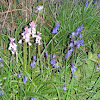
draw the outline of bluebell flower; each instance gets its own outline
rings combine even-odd
[[[0,95],[3,95],[4,94],[0,88]]]
[[[98,5],[100,5],[100,0],[99,0]]]
[[[80,34],[79,32],[79,37],[82,38],[81,32]]]
[[[72,63],[71,71],[73,75],[75,71],[75,69],[76,69],[78,68],[74,66],[74,63]]]
[[[99,69],[97,65],[96,68],[97,69]]]
[[[55,23],[55,27],[59,27],[60,25],[60,23]]]
[[[35,57],[34,55],[33,60],[30,65],[33,69],[34,68],[36,64],[35,59],[36,61],[36,55]]]
[[[88,5],[87,1],[85,4],[85,7],[89,7],[86,5]]]
[[[4,60],[1,58],[0,59],[0,67],[3,67],[2,61]]]
[[[58,33],[57,29],[58,30],[57,26],[56,28],[55,26],[52,31],[52,33],[56,34],[57,33]]]
[[[83,39],[79,39],[78,41],[74,41],[74,45],[78,46],[76,47],[78,48],[83,45],[84,41]]]
[[[45,56],[47,59],[48,55],[48,52],[45,52]]]
[[[74,45],[74,43],[72,41],[69,45],[69,47],[73,47]]]
[[[73,40],[74,42],[75,35],[76,37],[76,32],[72,32],[70,36],[72,42]]]
[[[84,27],[83,26],[82,24],[81,26],[77,27],[76,31],[76,35],[80,34],[78,33],[82,31]]]
[[[76,78],[76,74],[75,73],[74,78]]]
[[[34,55],[33,60],[36,60],[36,56],[35,57]]]
[[[55,59],[53,59],[49,62],[52,64],[55,64]]]
[[[65,84],[63,84],[63,89],[64,91],[67,90]]]
[[[24,76],[23,83],[26,83],[28,79],[28,77],[26,76]]]
[[[65,59],[71,55],[73,50],[73,48],[70,49],[70,51],[69,49],[65,55]]]
[[[36,64],[37,63],[33,60],[31,63],[31,67],[34,68]]]
[[[18,73],[18,78],[20,78],[20,75],[23,74],[21,70],[19,74]]]
[[[100,58],[100,54],[98,54],[98,58]]]
[[[36,98],[32,98],[29,100],[38,100]]]
[[[54,54],[53,57],[54,58],[57,56]]]

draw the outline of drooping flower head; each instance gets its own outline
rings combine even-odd
[[[23,74],[21,70],[19,74],[18,73],[18,78],[20,78],[20,75]]]
[[[23,83],[26,83],[28,79],[28,77],[26,76],[24,76]]]
[[[86,7],[88,7],[88,3],[86,1],[85,6]]]
[[[10,42],[8,50],[11,50],[12,54],[18,53],[17,52],[17,45],[12,41],[16,40],[14,38],[10,38]]]
[[[71,71],[73,75],[75,71],[75,69],[76,69],[78,68],[74,66],[74,63],[72,63]]]
[[[36,98],[32,98],[29,100],[38,100]]]
[[[71,55],[73,50],[73,48],[70,49],[70,51],[69,49],[65,55],[65,59]]]
[[[2,65],[3,60],[4,59],[0,58],[0,67],[3,67],[3,63]]]
[[[98,5],[100,5],[100,0],[99,0]]]
[[[59,27],[60,25],[60,23],[55,23],[55,27]]]
[[[79,39],[78,41],[74,41],[74,45],[78,46],[76,47],[78,48],[83,45],[84,41],[83,39]]]
[[[56,34],[57,32],[58,34],[58,27],[54,27],[52,31],[52,33]]]
[[[0,95],[3,95],[4,94],[0,88]]]
[[[100,54],[98,54],[98,58],[100,58]]]
[[[63,90],[66,91],[67,90],[65,84],[63,84]]]

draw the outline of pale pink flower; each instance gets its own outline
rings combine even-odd
[[[10,42],[8,50],[11,50],[12,54],[16,54],[15,53],[17,54],[17,45],[12,41],[16,40],[14,38],[10,38]]]
[[[29,24],[30,26],[32,36],[33,38],[36,33],[36,23],[33,21]]]

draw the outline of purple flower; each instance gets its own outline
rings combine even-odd
[[[36,98],[32,98],[29,100],[38,100]]]
[[[99,0],[98,5],[100,4],[100,0]]]
[[[96,66],[96,69],[98,69],[98,66]]]
[[[78,32],[77,34],[78,36],[78,33],[82,31],[84,27],[83,26],[82,24],[81,26],[77,27],[76,32]]]
[[[98,58],[100,58],[100,54],[98,54]]]
[[[58,28],[56,27],[54,27],[52,31],[52,33],[56,34],[58,31],[57,32]]]
[[[51,63],[53,68],[57,68],[56,64],[55,59],[53,59],[49,62]]]
[[[80,38],[82,38],[81,32],[79,35]]]
[[[67,90],[65,84],[63,84],[63,89],[64,91]]]
[[[87,5],[88,3],[86,1],[85,6],[85,7],[89,7]]]
[[[72,40],[70,41],[74,41],[75,35],[76,37],[76,32],[72,32],[70,36],[70,37]]]
[[[0,88],[0,95],[3,95],[4,94]]]
[[[32,68],[34,68],[36,64],[37,63],[33,60],[31,63]]]
[[[78,41],[74,41],[74,43],[77,47],[78,48],[83,45],[84,41],[83,39],[79,39]]]
[[[0,64],[1,62],[0,67],[3,67],[2,61],[4,60],[1,58],[0,59]]]
[[[53,59],[49,62],[52,64],[55,64],[55,59]]]
[[[60,23],[55,23],[55,27],[59,27],[60,25]]]
[[[0,58],[0,62],[4,61],[2,60],[4,59]]]
[[[72,41],[69,45],[69,47],[73,47],[74,45],[74,43]]]
[[[54,58],[57,56],[54,54],[53,57]]]
[[[24,76],[23,83],[26,83],[28,79],[28,77],[26,76]]]
[[[72,53],[73,49],[72,47],[70,50],[69,49],[65,55],[65,58],[69,57]]]
[[[74,63],[72,63],[71,71],[73,75],[75,71],[75,69],[76,69],[78,68],[74,66]]]
[[[34,55],[33,60],[36,60],[36,56],[35,57]]]
[[[20,75],[23,74],[21,70],[19,74],[18,73],[18,78],[20,78]]]
[[[45,52],[45,56],[47,59],[48,55],[48,52]]]

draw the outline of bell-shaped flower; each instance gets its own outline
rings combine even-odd
[[[28,79],[28,77],[26,76],[24,76],[23,83],[26,83]]]
[[[74,63],[72,63],[71,71],[73,75],[75,71],[75,69],[76,69],[78,68],[74,66]]]
[[[18,53],[17,52],[17,45],[12,41],[16,40],[14,38],[10,38],[10,42],[8,50],[11,50],[12,54]]]

